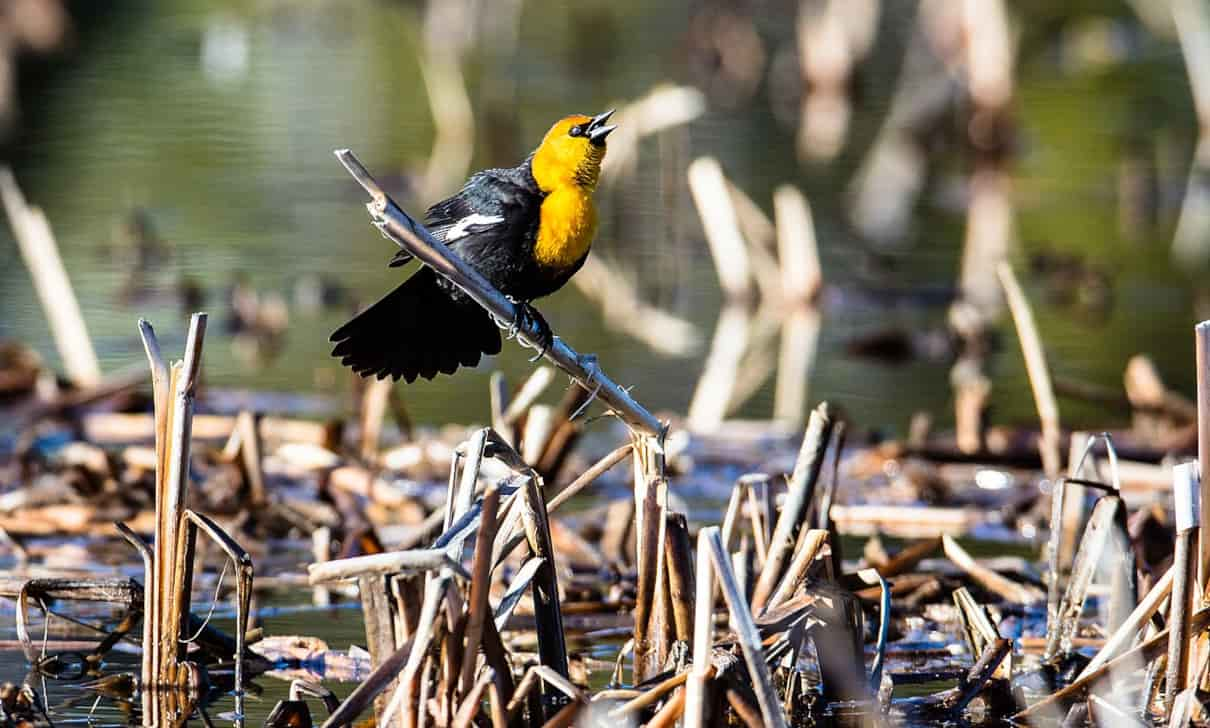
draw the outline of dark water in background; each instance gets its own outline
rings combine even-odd
[[[241,274],[257,289],[290,295],[300,278],[325,273],[367,301],[394,286],[400,273],[385,267],[393,247],[368,226],[361,194],[330,153],[349,146],[383,178],[423,168],[435,136],[417,62],[422,12],[408,3],[286,2],[236,3],[164,0],[115,4],[79,33],[77,50],[24,92],[25,131],[13,150],[15,169],[29,199],[43,207],[52,222],[105,370],[143,361],[134,325],[140,314],[155,322],[168,351],[178,350],[185,317],[170,292],[183,276],[205,287],[213,332],[206,342],[205,374],[214,385],[346,396],[348,381],[328,353],[327,334],[346,317],[348,304],[316,315],[294,311],[281,353],[264,367],[235,356],[232,340],[216,334],[224,315],[224,289]],[[853,338],[891,325],[921,332],[944,326],[944,301],[875,295],[888,290],[947,290],[956,278],[965,221],[959,198],[969,162],[941,149],[903,245],[880,252],[857,238],[848,224],[847,189],[886,113],[914,13],[912,2],[886,2],[874,52],[859,71],[849,144],[831,164],[803,166],[794,157],[794,130],[775,118],[766,82],[735,107],[716,102],[682,133],[644,142],[636,175],[600,193],[604,222],[594,250],[637,278],[648,296],[697,325],[704,347],[692,355],[671,358],[603,325],[598,309],[571,287],[540,305],[557,331],[579,350],[596,352],[607,371],[654,409],[686,410],[721,303],[714,271],[684,182],[661,198],[658,169],[671,169],[682,181],[684,165],[697,155],[716,155],[737,184],[769,211],[772,188],[790,181],[811,198],[828,283],[819,353],[808,396],[842,402],[860,423],[901,428],[913,410],[926,408],[949,420],[949,363],[922,361],[893,365],[852,358],[845,347]],[[1148,351],[1170,383],[1191,390],[1195,271],[1175,271],[1169,260],[1170,239],[1197,131],[1181,58],[1176,42],[1148,37],[1128,10],[1108,2],[1055,33],[1067,19],[1044,3],[1015,4],[1041,14],[1024,21],[1016,103],[1020,154],[1014,164],[1018,271],[1033,251],[1076,253],[1110,273],[1113,303],[1103,312],[1049,301],[1038,281],[1025,280],[1056,375],[1117,387],[1128,356]],[[472,56],[466,67],[479,138],[472,167],[515,161],[535,143],[553,119],[572,111],[594,111],[640,96],[662,81],[693,81],[684,34],[693,3],[525,3],[518,47],[503,58]],[[524,352],[510,347],[488,367],[406,388],[405,399],[418,421],[483,421],[490,366],[503,367],[514,381],[529,369]],[[25,339],[53,360],[53,345],[7,227],[0,234],[0,336]],[[173,255],[147,278],[150,297],[124,304],[131,258],[114,250],[115,230],[134,208],[145,208]],[[991,362],[996,418],[1031,421],[1033,408],[1011,324],[1005,319],[1000,349]],[[1157,168],[1156,218],[1129,235],[1119,225],[1118,177],[1128,151]],[[757,22],[769,58],[793,49],[793,23],[771,13]],[[1104,412],[1064,400],[1067,423],[1105,423]],[[772,380],[740,412],[746,417],[771,413]],[[400,199],[417,212],[424,201]]]

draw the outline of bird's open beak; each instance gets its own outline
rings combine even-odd
[[[617,126],[605,124],[615,111],[613,108],[592,118],[587,128],[587,136],[592,143],[598,146],[604,146],[606,138]]]

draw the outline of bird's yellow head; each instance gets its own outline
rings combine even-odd
[[[602,161],[606,152],[605,139],[615,126],[606,124],[613,110],[594,116],[574,115],[563,118],[552,126],[533,155],[531,169],[540,189],[548,193],[564,187],[575,186],[591,190],[596,186]]]

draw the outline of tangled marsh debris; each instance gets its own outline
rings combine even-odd
[[[1139,415],[1197,431],[1195,442],[1065,433],[1059,427],[1043,351],[1010,270],[999,270],[1021,332],[1043,424],[1041,434],[977,432],[973,449],[918,423],[907,443],[853,443],[840,409],[825,403],[810,412],[803,434],[713,423],[709,434],[683,436],[651,415],[596,365],[558,340],[546,357],[577,380],[555,407],[538,403],[555,372],[542,367],[515,391],[493,378],[490,425],[449,436],[414,433],[399,445],[383,446],[387,411],[410,429],[388,386],[367,386],[358,427],[239,414],[195,415],[206,316],[193,317],[182,362],[167,366],[150,325],[139,325],[152,370],[150,413],[131,385],[101,381],[58,395],[57,404],[26,411],[28,426],[6,455],[0,521],[15,567],[0,589],[15,604],[17,642],[38,679],[83,680],[98,698],[129,705],[131,722],[158,725],[210,717],[216,699],[234,694],[233,722],[243,725],[254,680],[291,679],[289,694],[265,718],[266,725],[349,725],[371,712],[379,725],[589,725],[607,721],[659,726],[935,723],[1119,724],[1126,721],[1203,722],[1209,639],[1200,464],[1163,462],[1171,451],[1208,455],[1210,388],[1190,407],[1139,407]],[[319,603],[359,599],[368,654],[337,652],[303,638],[267,636],[254,626],[253,591],[293,590]],[[354,156],[340,158],[372,196],[371,216],[389,238],[463,285],[503,321],[512,308],[383,194]],[[131,563],[130,555],[104,554],[124,540],[144,564],[141,579],[83,574],[55,559],[65,534],[86,538],[97,562]],[[582,458],[580,412],[597,398],[625,423],[625,440],[595,461]],[[5,720],[16,725],[56,722],[32,679],[0,690]],[[227,571],[235,577],[233,635],[214,627],[192,595],[223,591]],[[107,670],[106,656],[132,642],[141,650],[137,676]],[[576,496],[610,481],[624,496],[587,506]],[[1206,383],[1210,324],[1198,327],[1198,382]],[[355,682],[343,701],[315,680]],[[443,495],[431,500],[418,485],[441,480]],[[208,570],[204,543],[215,546],[221,567]],[[8,378],[17,397],[37,376]],[[17,353],[13,370],[37,369],[37,362]],[[1139,402],[1169,402],[1161,386]],[[282,542],[304,545],[305,554],[280,552]],[[109,605],[76,612],[73,601]]]

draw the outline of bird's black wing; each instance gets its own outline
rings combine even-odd
[[[461,239],[489,233],[493,236],[506,236],[510,233],[524,232],[526,227],[537,222],[542,196],[530,176],[514,169],[490,169],[474,174],[458,194],[434,205],[428,210],[426,218],[428,226],[438,238],[449,244]]]
[[[426,223],[432,233],[507,294],[519,269],[525,265],[527,251],[537,234],[543,196],[526,167],[488,170],[474,174],[458,194],[432,206],[426,215]]]
[[[486,243],[521,239],[536,232],[542,196],[527,169],[510,168],[484,170],[473,175],[458,193],[431,206],[426,213],[425,224],[434,237],[460,251],[482,248]],[[399,250],[390,263],[391,267],[402,266],[413,258],[406,250]]]

